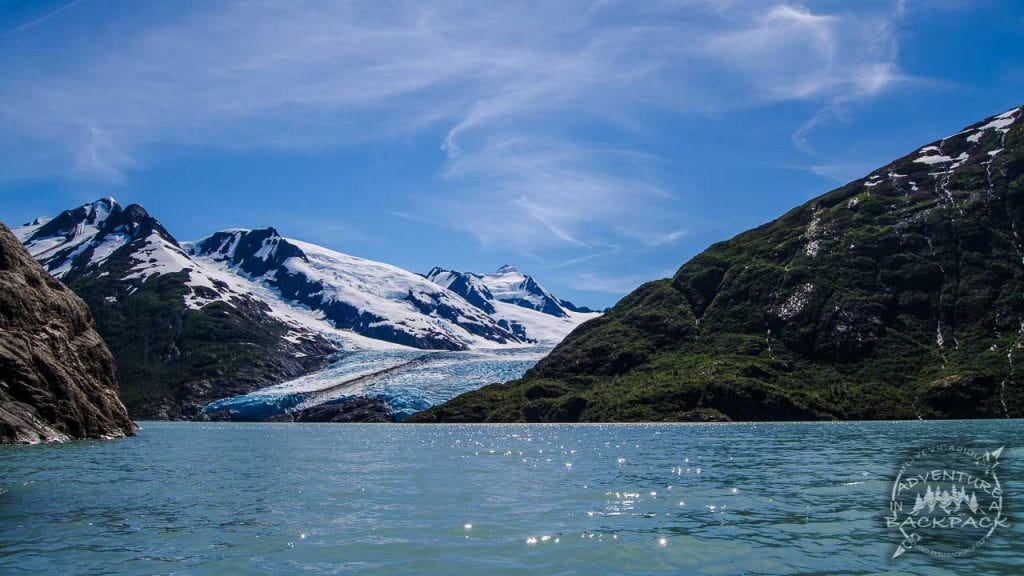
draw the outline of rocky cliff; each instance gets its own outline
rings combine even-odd
[[[74,438],[109,438],[133,435],[136,430],[118,396],[114,360],[94,328],[89,310],[83,301],[43,270],[5,226],[0,223],[0,443],[33,443],[43,441],[62,441]]]
[[[1024,110],[1017,108],[977,123],[796,208],[776,220],[712,246],[682,266],[673,278],[647,283],[626,297],[605,315],[579,327],[522,379],[468,393],[412,419],[423,421],[540,421],[999,418],[1024,416],[1024,390],[1021,371],[1024,348]]]

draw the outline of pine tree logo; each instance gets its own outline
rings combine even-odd
[[[972,514],[976,514],[980,511],[976,495],[973,491],[969,499],[966,494],[966,488],[953,485],[949,491],[938,489],[933,490],[932,486],[928,484],[923,496],[918,492],[911,514],[916,515],[921,512],[934,513],[936,505],[947,515],[960,511],[962,505],[966,505]]]
[[[885,517],[886,527],[897,530],[901,539],[893,555],[894,559],[911,550],[917,550],[933,556],[944,557],[962,556],[979,548],[999,529],[1010,527],[1003,506],[1003,491],[997,473],[1003,448],[988,451],[948,444],[942,444],[917,451],[901,465],[893,485],[889,516]]]

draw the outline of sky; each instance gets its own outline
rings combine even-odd
[[[787,210],[982,118],[1024,103],[1024,2],[987,0],[761,2],[741,0],[652,0],[648,2],[390,2],[218,1],[0,0],[0,220],[12,226],[110,195],[123,204],[140,203],[180,240],[194,240],[224,228],[273,226],[284,235],[423,273],[435,266],[482,273],[512,263],[566,299],[594,307],[608,306],[645,281],[666,277],[706,246],[778,217]]]

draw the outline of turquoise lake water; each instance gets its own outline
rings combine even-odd
[[[0,574],[581,574],[1024,574],[1024,421],[663,425],[503,425],[499,426],[188,423],[143,422],[137,438],[43,446],[0,447]],[[994,449],[1005,445],[999,470],[1010,527],[998,529],[981,548],[961,558],[934,558],[914,549],[891,560],[900,537],[884,525],[897,466],[910,452],[938,442],[956,442]]]

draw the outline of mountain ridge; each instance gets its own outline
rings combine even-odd
[[[240,395],[324,368],[339,354],[362,350],[411,347],[432,350],[464,350],[481,347],[522,346],[558,340],[587,317],[577,314],[560,322],[534,322],[528,309],[495,317],[444,286],[397,267],[352,256],[282,236],[276,229],[226,229],[196,241],[180,242],[159,222],[136,203],[123,207],[108,196],[49,218],[39,218],[15,230],[19,239],[41,263],[86,300],[122,369],[120,381],[125,401],[135,418],[202,418],[202,407],[217,399]]]
[[[521,343],[520,339],[478,310],[420,276],[393,266],[347,255],[297,240],[285,238],[272,228],[253,230],[236,229],[219,232],[189,245],[190,255],[222,262],[251,279],[258,279],[279,292],[284,299],[323,313],[336,328],[352,330],[362,335],[418,348],[456,350],[469,348],[472,343],[483,340],[501,344]]]
[[[1015,368],[1024,350],[1024,251],[1018,232],[1024,225],[1024,114],[1019,106],[915,150],[871,173],[795,208],[772,221],[715,244],[682,265],[672,278],[645,283],[601,317],[575,330],[520,380],[481,388],[414,416],[411,420],[447,422],[673,420],[765,420],[994,417],[1020,417],[1024,411],[1024,398]]]
[[[601,314],[585,307],[578,307],[567,301],[560,299],[545,288],[532,277],[506,264],[493,273],[460,272],[436,267],[426,274],[426,278],[458,294],[468,301],[487,311],[512,332],[537,342],[555,344],[578,325]]]

